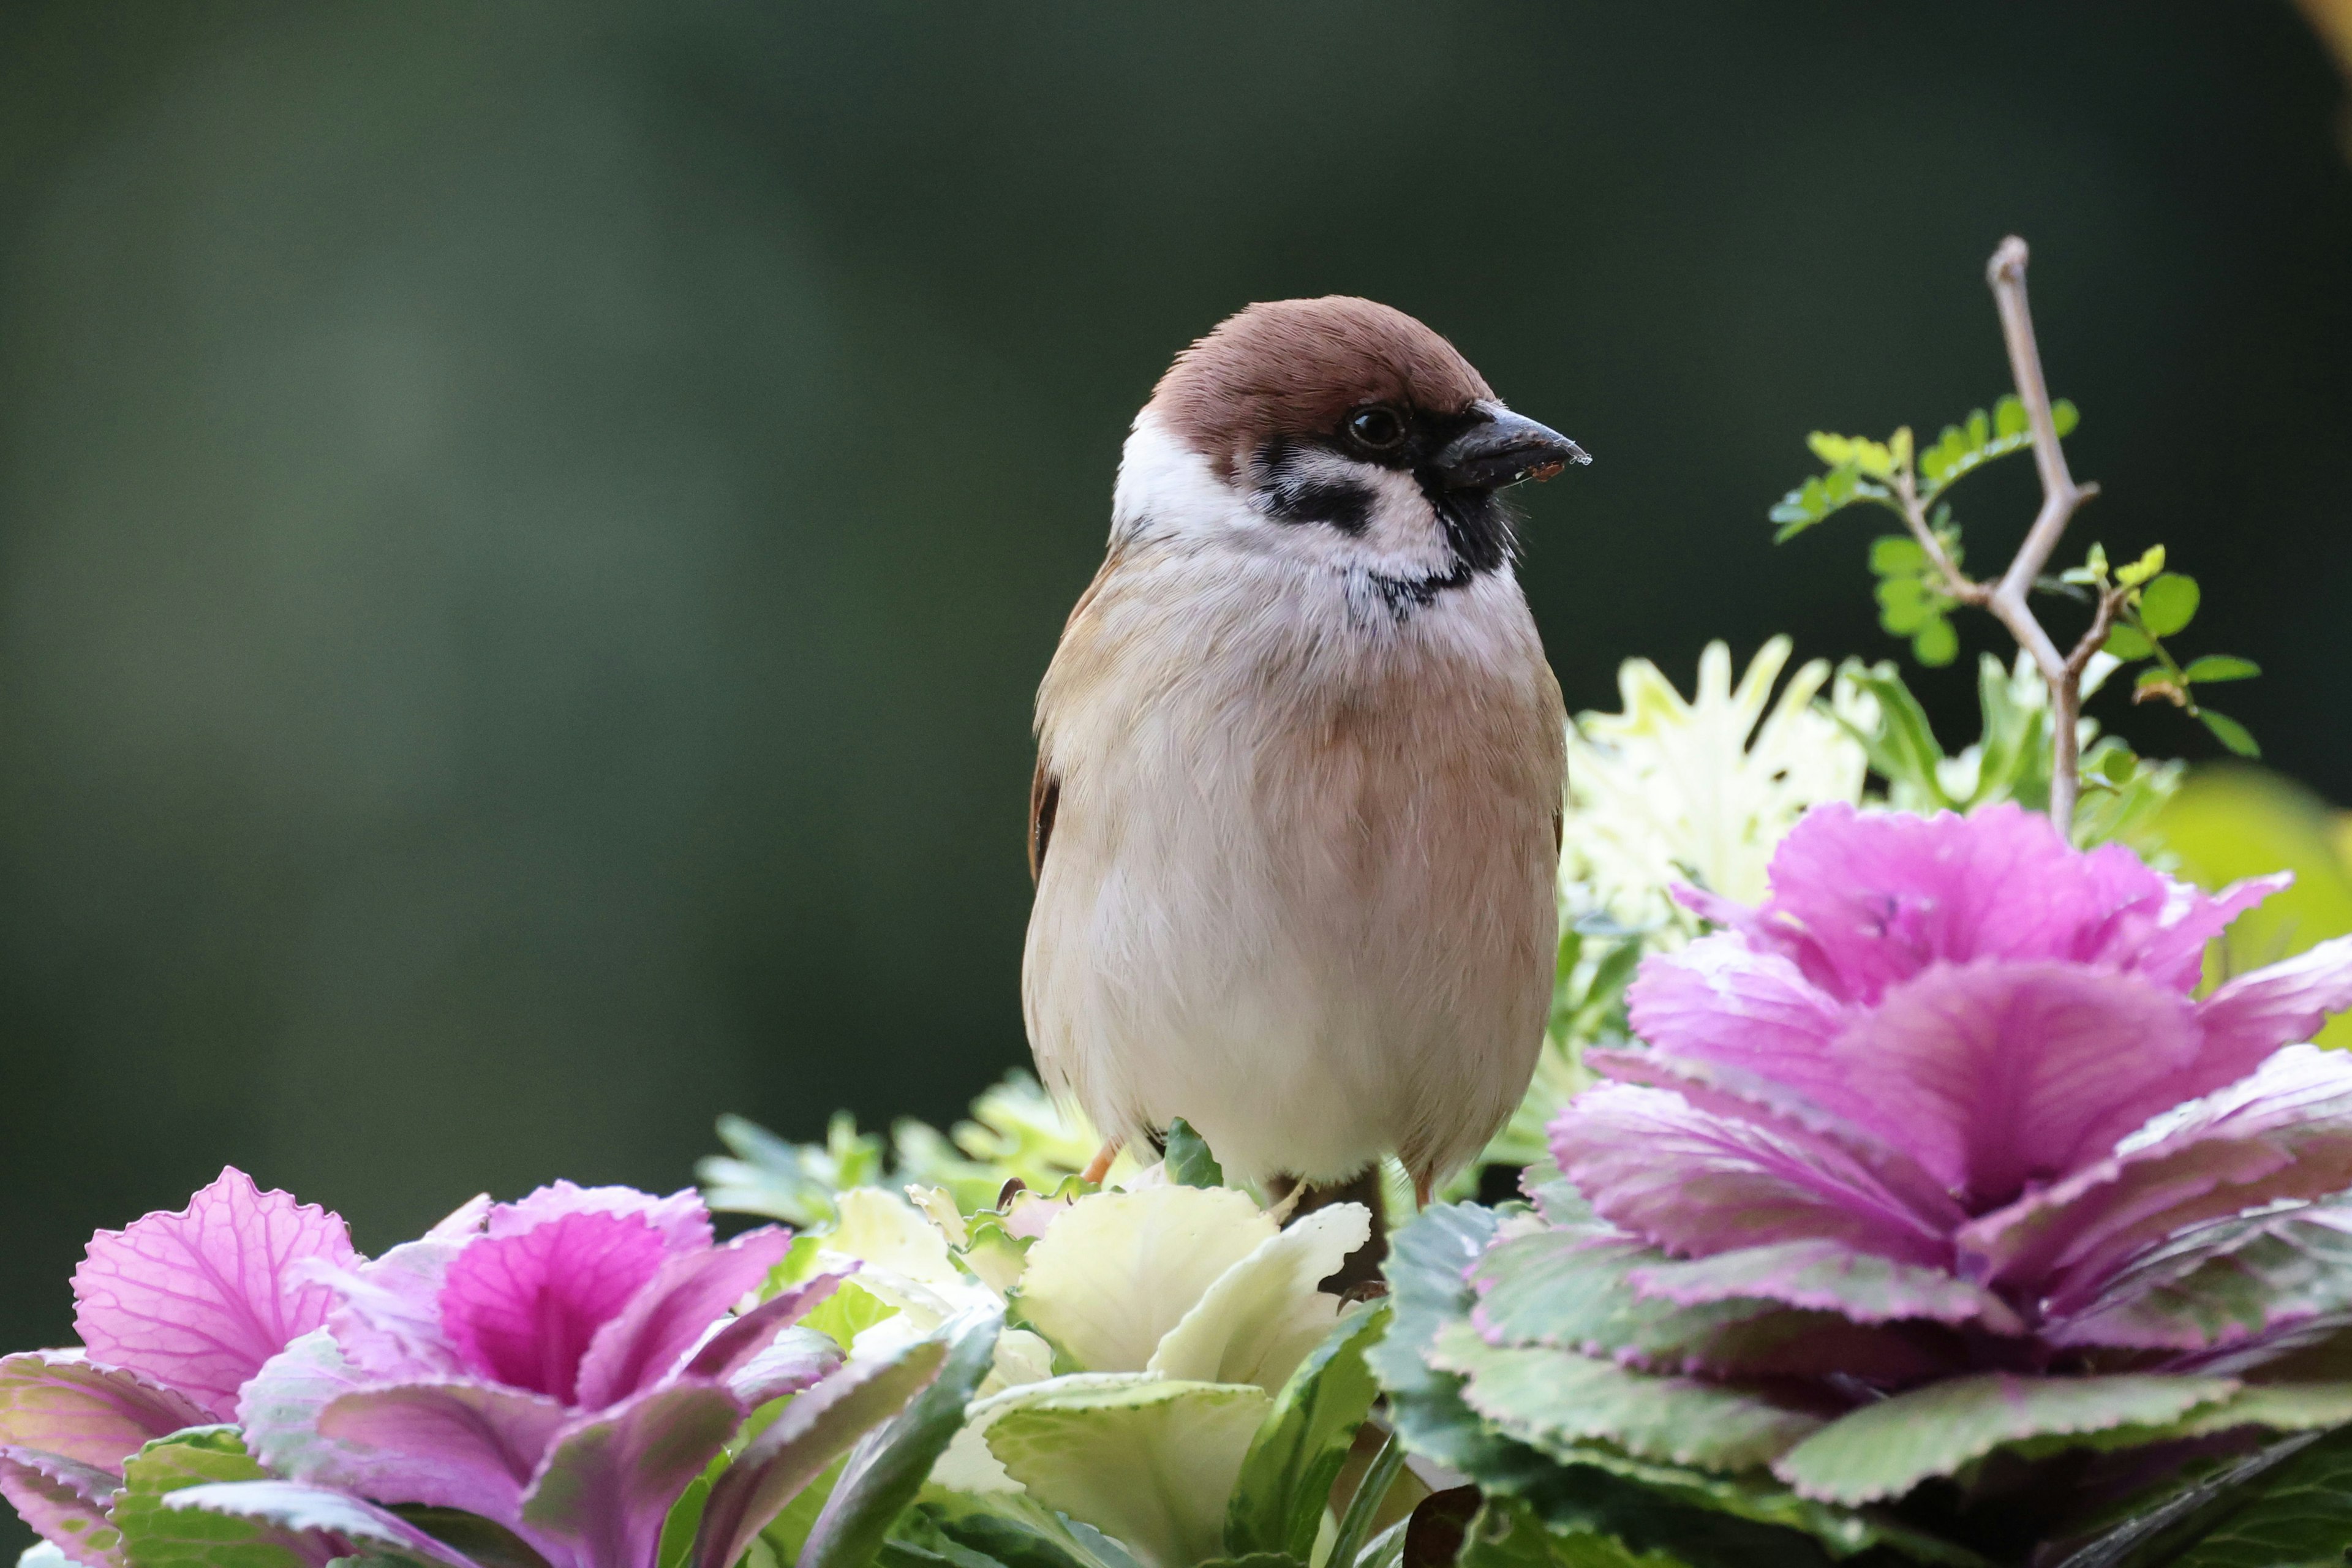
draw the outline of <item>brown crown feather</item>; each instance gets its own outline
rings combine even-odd
[[[1494,395],[1486,381],[1445,339],[1410,315],[1367,299],[1336,296],[1250,304],[1181,353],[1157,385],[1149,406],[1226,479],[1247,453],[1270,437],[1334,432],[1349,411],[1370,403],[1391,403],[1450,416]]]

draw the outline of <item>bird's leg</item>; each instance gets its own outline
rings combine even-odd
[[[1412,1176],[1415,1199],[1416,1211],[1428,1208],[1433,1194],[1434,1173],[1428,1171],[1413,1171]]]
[[[1103,1183],[1108,1170],[1122,1149],[1122,1140],[1115,1138],[1106,1142],[1081,1173],[1081,1180],[1089,1184],[1098,1186]]]

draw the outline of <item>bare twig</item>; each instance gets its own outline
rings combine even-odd
[[[1991,591],[1988,585],[1972,581],[1961,574],[1930,525],[1918,493],[1915,473],[1907,464],[1895,475],[1894,488],[1902,518],[1943,582],[1946,591],[1959,603],[1980,606],[1988,603]]]
[[[2063,833],[2069,831],[2079,789],[2079,723],[2083,671],[2105,636],[2116,608],[2104,595],[2092,629],[2068,656],[2062,656],[2030,608],[2026,598],[2081,502],[2095,493],[2095,487],[2077,484],[2071,476],[2057,434],[2028,302],[2025,280],[2028,248],[2021,237],[2005,237],[1988,265],[1987,276],[1997,303],[2018,395],[2027,414],[2043,493],[2042,506],[2013,560],[1982,603],[2014,636],[2040,669],[2050,693],[2053,753],[2049,815]]]

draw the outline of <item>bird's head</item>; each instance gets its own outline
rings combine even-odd
[[[1513,522],[1497,492],[1526,479],[1544,479],[1590,458],[1570,439],[1506,407],[1475,369],[1444,338],[1411,316],[1365,299],[1331,296],[1250,305],[1180,353],[1139,417],[1120,477],[1117,528],[1125,535],[1236,546],[1366,572],[1384,581],[1448,587],[1504,568],[1515,554]]]

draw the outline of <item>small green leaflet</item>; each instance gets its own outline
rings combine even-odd
[[[2212,683],[2249,679],[2261,675],[2260,667],[2251,660],[2228,655],[2206,655],[2192,660],[2185,668],[2186,679],[2192,683]]]
[[[1165,1173],[1171,1182],[1182,1185],[1209,1188],[1224,1186],[1223,1172],[1207,1143],[1183,1118],[1173,1118],[1167,1130],[1165,1151]]]
[[[2208,708],[2200,708],[2197,715],[2212,734],[2232,753],[2242,758],[2258,760],[2262,754],[2259,745],[2249,731],[2239,721]]]
[[[2141,590],[2138,606],[2140,624],[2147,634],[2158,638],[2168,637],[2185,628],[2196,615],[2200,600],[2200,591],[2195,579],[2180,574],[2166,573],[2157,577]]]

